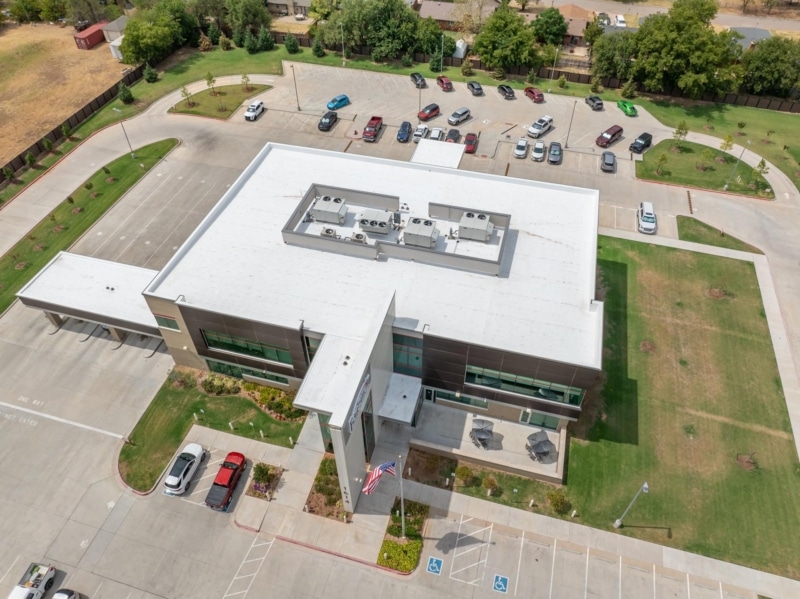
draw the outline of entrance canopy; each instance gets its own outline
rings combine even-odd
[[[117,329],[159,337],[161,336],[155,318],[149,308],[142,293],[156,275],[156,271],[65,252],[61,252],[26,285],[16,295],[24,305],[57,315],[64,315],[113,327]]]
[[[399,423],[412,424],[417,404],[420,398],[421,386],[421,379],[397,373],[392,373],[389,384],[379,415],[382,418]]]

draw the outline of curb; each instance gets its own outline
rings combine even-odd
[[[233,522],[235,526],[241,529],[251,532],[256,533],[256,534],[260,532],[260,527],[256,528],[241,524],[237,521],[235,517],[234,518]]]
[[[409,572],[402,572],[383,566],[365,560],[313,545],[300,541],[277,535],[274,538],[288,543],[324,553],[333,556],[348,560],[359,564],[367,566],[389,573],[401,576],[408,576],[415,572],[416,568]]]
[[[649,179],[644,179],[634,175],[634,179],[638,181],[650,183],[672,187],[676,187],[698,191],[700,191],[723,195],[748,199],[765,202],[773,202],[777,201],[777,196],[771,199],[748,195],[735,193],[721,190],[714,190],[683,184],[665,182]]]
[[[141,497],[145,497],[153,493],[158,486],[160,482],[170,465],[170,463],[168,463],[159,475],[153,487],[146,491],[140,491],[133,488],[126,483],[119,470],[119,456],[121,449],[126,443],[126,438],[122,438],[120,448],[117,453],[115,472],[119,481],[124,488],[130,491],[134,494]]]

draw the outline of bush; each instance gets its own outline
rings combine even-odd
[[[245,32],[240,29],[241,28],[237,28],[233,30],[232,36],[232,40],[235,45],[240,48],[244,47],[245,36]]]
[[[345,47],[344,54],[344,58],[349,60],[352,56],[352,51],[349,47]]]
[[[218,45],[221,35],[222,37],[222,32],[216,23],[213,23],[209,26],[207,36],[213,45]]]
[[[526,83],[532,85],[536,84],[537,80],[536,70],[535,69],[531,69],[527,74],[526,79]]]
[[[196,386],[196,379],[190,372],[173,371],[169,374],[168,378],[172,385],[177,388],[182,388],[189,389]]]
[[[401,572],[412,572],[417,566],[422,550],[422,541],[414,539],[403,544],[393,541],[385,540],[380,549],[377,564]]]
[[[633,80],[628,80],[621,89],[621,96],[626,99],[631,99],[635,98],[637,94],[636,85]]]
[[[148,83],[153,83],[157,82],[158,78],[158,71],[152,67],[148,63],[143,72],[144,79]],[[201,45],[202,48],[202,42]]]
[[[321,58],[325,56],[326,52],[320,38],[316,36],[314,43],[312,47],[312,52],[315,57]]]
[[[201,33],[200,38],[199,44],[199,48],[201,52],[210,52],[213,48],[213,44],[210,38],[205,35],[206,34]]]
[[[566,76],[562,74],[558,79],[557,82],[558,87],[564,89],[562,88],[566,88],[567,84]]]
[[[601,81],[599,76],[594,76],[591,81],[590,91],[593,93],[601,93],[602,89]]]
[[[473,477],[473,472],[468,466],[463,465],[457,467],[455,471],[456,477],[461,480],[465,485],[469,485]]]
[[[406,68],[411,67],[413,64],[413,60],[411,55],[407,53],[402,56],[401,61],[402,66]]]
[[[43,139],[43,144],[46,150],[46,151],[51,152],[53,148],[53,141],[46,137],[44,138]]]
[[[135,99],[130,89],[124,82],[120,82],[118,86],[118,96],[120,100],[123,104],[129,104],[133,103]]]
[[[61,132],[64,137],[68,139],[70,138],[72,132],[71,129],[67,123],[63,123],[61,126]]]
[[[389,58],[388,54],[385,48],[378,46],[372,49],[371,58],[374,63],[379,63],[383,62]]]
[[[84,184],[84,188],[87,190],[91,191],[93,188],[93,183],[91,182],[87,182]]]
[[[1,168],[4,176],[7,181],[12,182],[14,181],[14,172],[11,168],[6,166],[6,167]]]
[[[429,67],[432,72],[438,72],[443,71],[442,56],[441,52],[438,51],[431,55],[429,62]]]
[[[493,70],[492,74],[492,78],[496,80],[501,80],[505,79],[506,75],[505,71],[502,67],[498,67]]]
[[[551,507],[557,514],[562,515],[566,514],[571,508],[571,504],[567,499],[563,490],[559,488],[548,492],[547,497]]]
[[[24,159],[27,166],[31,168],[36,164],[36,158],[35,156],[31,151],[27,152]]]
[[[263,463],[257,463],[254,468],[253,473],[253,478],[254,482],[265,485],[269,483],[270,475],[270,469],[268,465]]]
[[[223,34],[221,34],[219,40],[219,46],[221,50],[226,51],[230,50],[232,47],[232,40]]]
[[[471,60],[465,59],[461,66],[461,74],[465,77],[469,77],[473,76],[474,72]]]
[[[245,36],[244,43],[244,47],[248,54],[254,54],[259,51],[257,38],[248,30]]]
[[[214,374],[211,374],[204,379],[201,384],[201,388],[207,393],[213,395],[232,395],[238,393],[240,390],[240,386],[237,380],[232,378]]]
[[[483,487],[489,491],[494,491],[499,486],[496,480],[493,475],[488,475],[484,477],[482,483]]]
[[[258,41],[258,47],[259,51],[270,51],[274,49],[275,45],[275,41],[272,35],[266,27],[262,26],[259,32]]]
[[[284,40],[284,46],[288,54],[296,54],[300,52],[300,47],[296,37],[292,34],[288,33]]]

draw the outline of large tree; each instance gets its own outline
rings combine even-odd
[[[325,21],[339,8],[339,0],[312,0],[309,11],[310,14],[317,19]]]
[[[595,42],[604,34],[604,29],[596,15],[595,18],[588,24],[586,29],[584,32],[584,39],[590,46],[594,46]]]
[[[341,0],[340,10],[332,13],[322,30],[322,41],[329,47],[339,46],[343,33],[345,45],[350,48],[367,45],[372,50],[373,56],[382,58],[394,58],[413,50],[417,44],[418,16],[403,0]]]
[[[568,25],[565,19],[558,9],[552,8],[547,8],[539,14],[537,18],[531,23],[537,42],[544,44],[561,45],[568,29]]]
[[[424,54],[431,55],[442,52],[442,43],[444,43],[444,56],[452,56],[456,48],[456,41],[451,37],[443,34],[436,21],[430,17],[418,20],[416,38],[417,43],[416,48]]]
[[[479,33],[488,17],[489,12],[487,8],[494,5],[497,0],[455,0],[457,21],[459,31],[469,35]]]
[[[611,34],[603,35],[597,40],[592,48],[592,71],[594,75],[602,77],[616,77],[622,79],[629,79],[636,46],[635,33],[628,30],[624,30]]]
[[[179,35],[180,27],[164,15],[154,16],[152,20],[141,18],[146,13],[142,12],[134,18],[129,19],[126,26],[125,34],[120,47],[125,62],[129,64],[156,63],[170,53],[175,48],[175,41]]]
[[[800,84],[800,41],[778,36],[774,36],[758,42],[751,48],[744,52],[742,59],[742,63],[744,71],[743,88],[745,92],[761,95],[771,95],[784,98],[789,96],[793,88]]]
[[[42,20],[41,13],[41,9],[38,2],[35,0],[16,0],[10,5],[9,9],[13,18],[19,23],[38,22]]]
[[[507,69],[513,66],[526,66],[533,67],[541,65],[541,59],[536,49],[533,30],[526,25],[523,17],[503,3],[486,21],[480,33],[475,40],[474,51],[481,56],[481,61],[490,68],[499,68]]]
[[[262,0],[226,0],[225,4],[227,12],[226,22],[234,30],[244,31],[248,30],[255,34],[259,32],[262,26],[268,29],[271,23],[271,16],[265,4]]]

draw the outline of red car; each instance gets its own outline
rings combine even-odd
[[[465,137],[465,152],[470,154],[475,153],[477,148],[478,142],[478,136],[473,133],[468,133]]]
[[[544,101],[544,96],[542,92],[538,89],[533,87],[526,87],[523,93],[535,103],[540,103]]]
[[[453,86],[451,81],[445,76],[438,76],[436,80],[438,85],[440,86],[443,91],[453,91]]]
[[[240,478],[246,467],[246,459],[243,454],[236,452],[230,452],[226,457],[220,468],[208,493],[205,500],[205,504],[213,509],[221,511],[227,511],[230,505],[234,491]]]
[[[418,118],[422,121],[426,121],[433,118],[439,114],[440,110],[438,105],[434,103],[435,104],[430,104],[423,108],[418,114]]]

